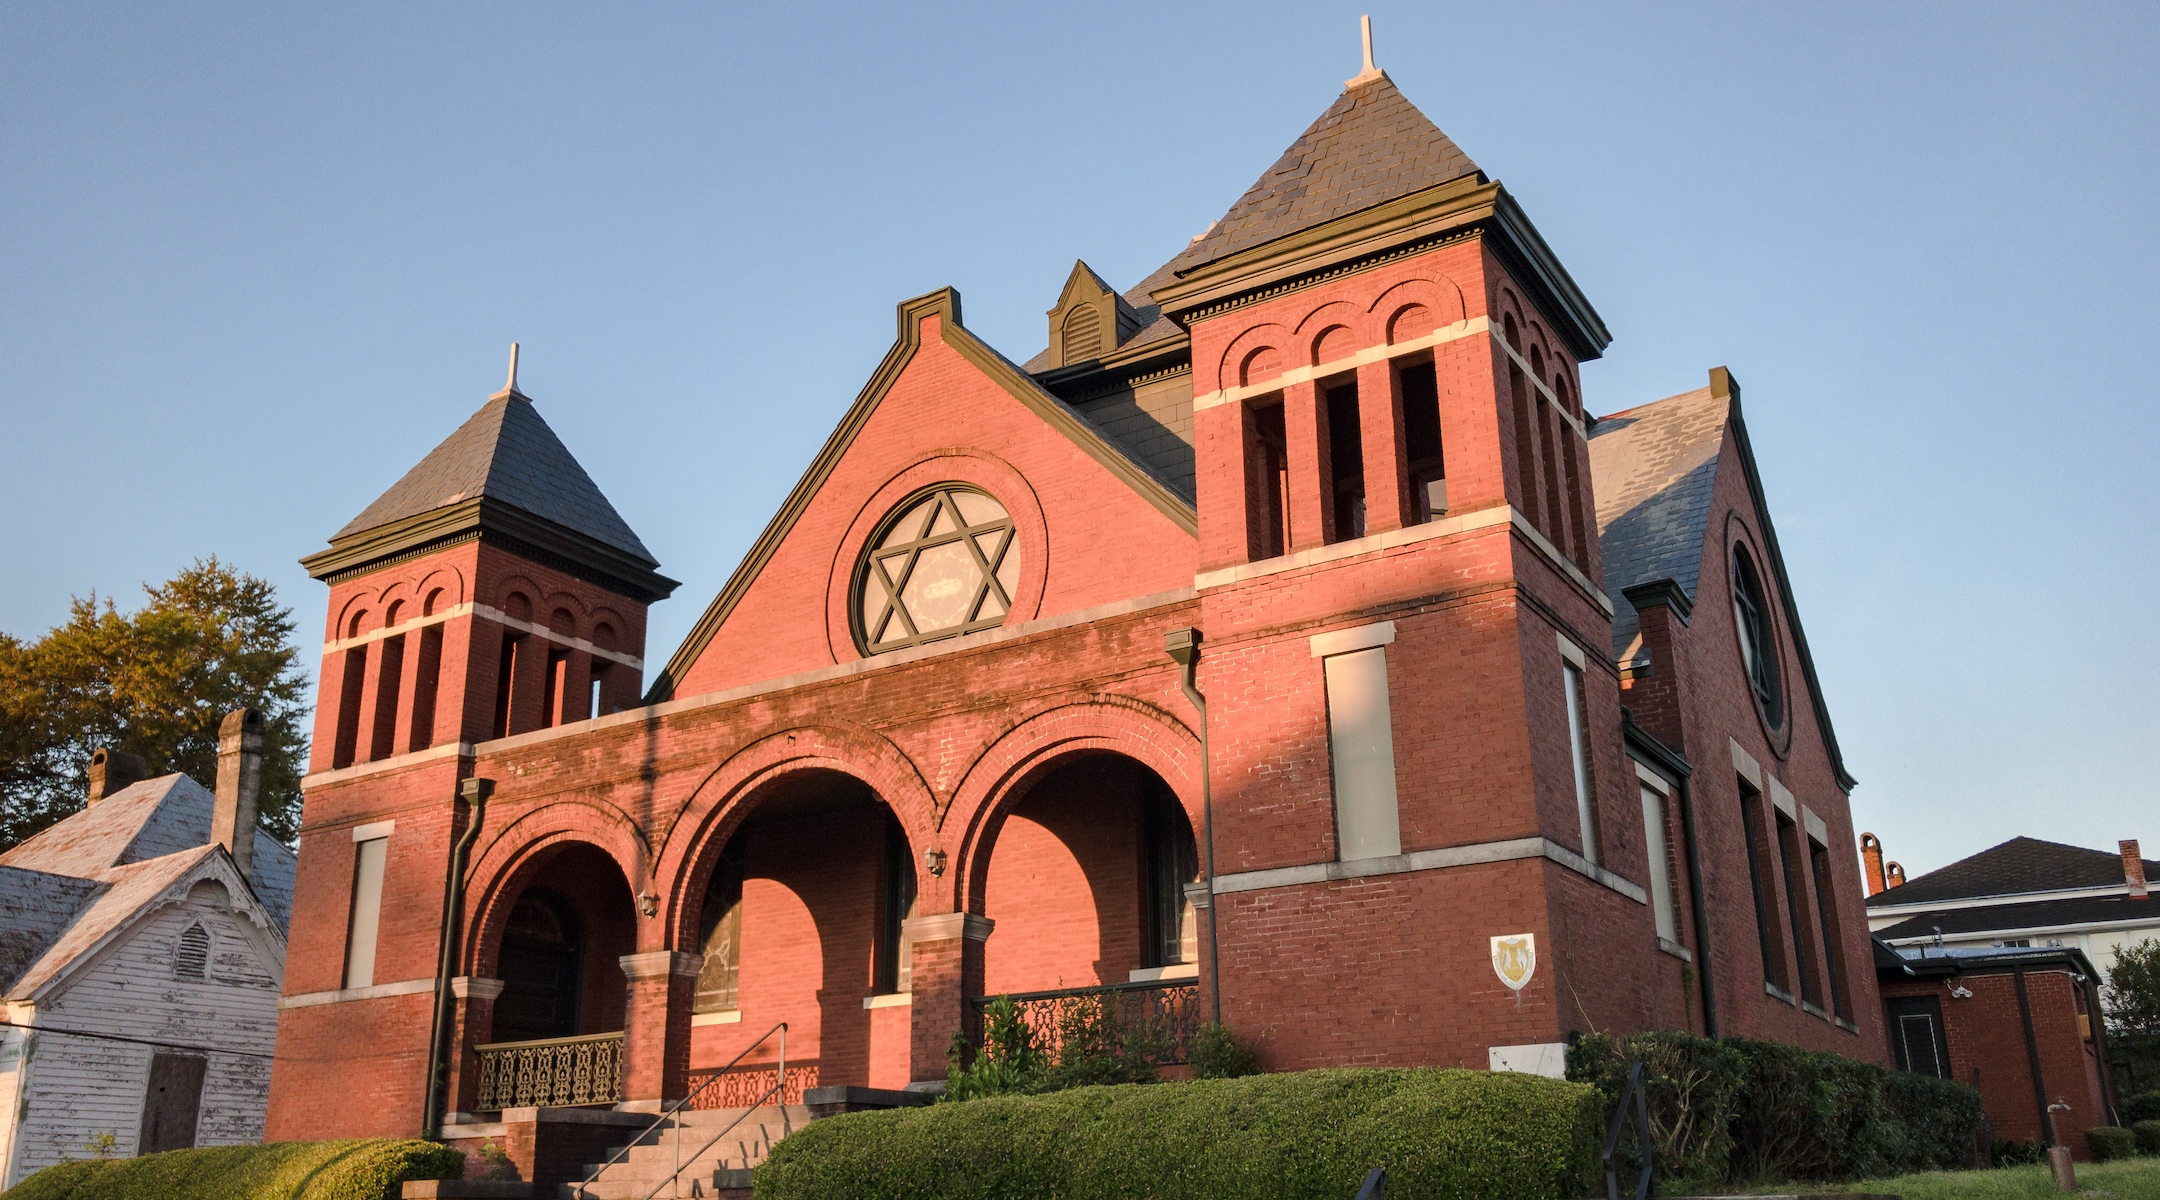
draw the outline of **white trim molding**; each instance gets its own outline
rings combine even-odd
[[[1510,524],[1512,508],[1503,504],[1353,539],[1327,544],[1289,554],[1200,573],[1195,578],[1195,590],[1199,591],[1412,544],[1427,540]]]
[[[1216,877],[1212,892],[1218,895],[1511,861],[1545,858],[1640,904],[1649,903],[1646,889],[1602,867],[1590,863],[1579,854],[1544,837],[1531,837],[1428,850],[1386,857],[1318,863],[1227,874]]]
[[[434,992],[436,981],[432,976],[355,988],[313,992],[282,997],[279,1002],[279,1009],[292,1009]]]
[[[1249,398],[1273,393],[1293,384],[1340,374],[1369,363],[1391,359],[1489,331],[1490,320],[1481,315],[1440,328],[1431,334],[1397,343],[1368,346],[1346,357],[1315,365],[1295,367],[1255,383],[1217,390],[1194,398],[1192,408],[1196,414],[1211,408]]]
[[[618,963],[626,978],[633,980],[655,979],[671,975],[695,976],[702,966],[702,956],[684,952],[662,950],[625,955],[618,957]]]
[[[863,1009],[868,1010],[910,1006],[912,1002],[912,994],[905,992],[868,995],[863,999]]]
[[[912,944],[960,938],[985,942],[995,928],[995,920],[970,913],[943,913],[907,918],[902,923],[903,932]]]
[[[546,626],[518,619],[490,606],[469,601],[451,607],[441,612],[417,618],[354,637],[329,641],[324,644],[322,654],[326,656],[463,616],[478,617],[540,637],[545,640],[582,650],[595,657],[622,664],[642,672],[645,663],[639,657],[601,648],[586,639],[559,633]]]
[[[740,1009],[735,1009],[706,1013],[694,1013],[691,1018],[691,1026],[696,1027],[742,1023],[743,1015]]]
[[[452,996],[462,999],[474,999],[490,1001],[498,998],[505,988],[506,980],[472,976],[458,976],[451,979]]]
[[[394,832],[396,822],[394,818],[355,826],[351,829],[352,841],[356,843],[388,837]]]
[[[1734,739],[1728,738],[1732,760],[1736,772],[1760,792],[1764,789],[1762,768],[1755,758]]]
[[[1311,658],[1317,659],[1392,644],[1396,636],[1396,624],[1390,620],[1312,635],[1309,640]]]

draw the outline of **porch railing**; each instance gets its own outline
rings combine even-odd
[[[1012,994],[1006,996],[1018,1006],[1037,1046],[1056,1056],[1069,1036],[1099,1037],[1143,1031],[1154,1033],[1160,1049],[1148,1056],[1156,1066],[1185,1063],[1193,1035],[1204,1019],[1196,980],[1171,980],[1138,982]],[[979,996],[971,999],[975,1040],[980,1041],[980,1014],[998,996]]]
[[[619,1031],[585,1036],[477,1045],[481,1065],[475,1111],[495,1111],[517,1107],[561,1107],[614,1104],[622,1100],[623,1033]]]

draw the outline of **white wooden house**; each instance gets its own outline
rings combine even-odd
[[[0,983],[7,1025],[0,1027],[0,1188],[62,1160],[262,1140],[295,868],[294,854],[270,838],[254,839],[261,718],[243,711],[226,718],[215,794],[181,773],[137,782],[141,761],[101,750],[93,764],[90,806],[0,856]]]

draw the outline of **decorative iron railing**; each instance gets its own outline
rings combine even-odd
[[[692,1099],[685,1107],[694,1110],[750,1108],[762,1097],[776,1094],[780,1104],[801,1104],[804,1089],[819,1087],[819,1063],[788,1066],[785,1082],[782,1087],[777,1067],[738,1067],[720,1071],[692,1071],[688,1077]]]
[[[480,1060],[480,1075],[475,1110],[492,1111],[520,1107],[560,1107],[613,1104],[622,1100],[623,1032],[574,1037],[488,1044],[476,1047]]]
[[[1185,1063],[1194,1033],[1203,1021],[1197,982],[1190,980],[1140,982],[1012,994],[1007,997],[1020,1007],[1022,1019],[1032,1032],[1035,1045],[1057,1058],[1070,1053],[1066,1043],[1076,1037],[1098,1042],[1098,1049],[1114,1051],[1128,1045],[1146,1048],[1146,1057],[1157,1066]],[[980,1042],[980,1016],[998,996],[979,996],[971,999],[975,1041]]]

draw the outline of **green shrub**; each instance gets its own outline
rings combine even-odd
[[[846,1115],[816,1122],[781,1141],[754,1177],[755,1200],[1027,1200],[1078,1197],[1100,1200],[1207,1197],[1211,1200],[1341,1200],[1354,1194],[1371,1167],[1388,1168],[1390,1198],[1451,1197],[1567,1197],[1585,1194],[1596,1175],[1600,1102],[1594,1089],[1526,1075],[1452,1070],[1367,1068],[1068,1090],[1049,1095],[988,1097],[968,1103]]]
[[[2090,1128],[2084,1132],[2095,1162],[2104,1162],[2135,1157],[2137,1150],[2135,1136],[2131,1130],[2113,1126]]]
[[[1832,1054],[1750,1039],[1709,1040],[1674,1031],[1621,1036],[1589,1035],[1579,1038],[1569,1053],[1568,1078],[1595,1084],[1607,1099],[1609,1113],[1623,1091],[1634,1062],[1642,1062],[1658,1174],[1671,1191],[1761,1181],[1855,1179],[1866,1175],[1958,1167],[1965,1162],[1983,1113],[1979,1094],[1962,1084],[1898,1072]],[[1636,1167],[1631,1146],[1623,1140],[1623,1167]]]
[[[1201,1025],[1195,1032],[1186,1059],[1196,1079],[1233,1078],[1256,1074],[1259,1070],[1254,1054],[1237,1040],[1227,1026],[1212,1022]]]
[[[1990,1165],[1997,1168],[2039,1164],[2045,1160],[2045,1145],[2037,1139],[2026,1141],[1996,1139],[1990,1144]]]
[[[2135,1123],[2130,1127],[2139,1153],[2146,1155],[2160,1155],[2160,1120],[2143,1120]]]
[[[2160,1089],[2149,1089],[2120,1099],[2119,1114],[2122,1120],[2133,1123],[2150,1120],[2160,1120]]]
[[[1112,993],[1107,990],[1068,997],[1059,1005],[1052,1047],[1046,1049],[1018,1003],[1001,995],[984,1008],[984,1046],[974,1049],[957,1030],[948,1049],[948,1078],[943,1100],[956,1102],[998,1095],[1033,1094],[1081,1086],[1155,1082],[1160,1079],[1154,1063],[1167,1055],[1174,1043],[1165,1030],[1155,1025],[1127,1026],[1121,1019]]]
[[[43,1169],[3,1194],[0,1200],[127,1200],[155,1196],[163,1200],[381,1200],[396,1196],[403,1181],[462,1178],[465,1160],[461,1152],[423,1140],[361,1139],[180,1150],[128,1159],[80,1160]]]

